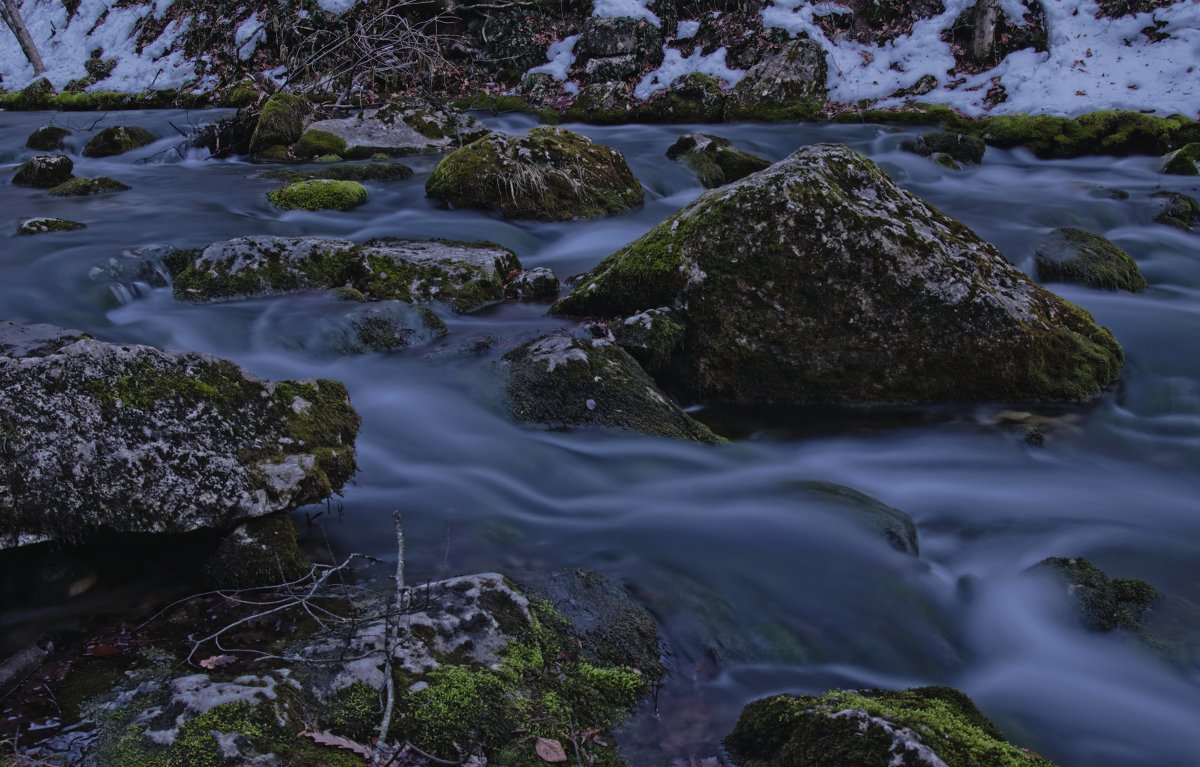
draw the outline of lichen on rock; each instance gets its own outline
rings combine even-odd
[[[86,228],[86,224],[57,218],[37,217],[22,221],[18,228],[18,234],[24,236],[56,232],[74,231]]]
[[[65,155],[37,155],[18,167],[12,179],[13,185],[47,189],[61,185],[72,179],[73,163],[71,159]]]
[[[521,265],[512,251],[490,243],[462,243],[451,241],[412,241],[387,238],[372,240],[363,245],[332,238],[253,236],[219,242],[205,248],[176,278],[173,287],[174,297],[186,301],[209,301],[242,298],[310,290],[352,288],[371,300],[398,300],[416,303],[443,301],[464,314],[503,300],[505,282]]]
[[[1145,290],[1147,283],[1131,256],[1102,236],[1076,228],[1063,228],[1056,230],[1035,247],[1036,262],[1038,278],[1043,281],[1075,283],[1100,289],[1139,292]]]
[[[705,134],[692,133],[681,136],[667,151],[668,158],[677,161],[681,160],[696,172],[703,186],[713,188],[735,181],[769,166],[770,162],[755,155],[733,148],[730,141],[721,137]]]
[[[646,434],[710,443],[722,441],[711,430],[690,417],[661,391],[631,356],[614,344],[600,339],[581,340],[565,335],[551,335],[528,343],[506,354],[502,359],[509,410],[513,420],[556,428],[598,426],[623,429]]]
[[[232,363],[204,355],[162,351],[144,346],[111,344],[48,327],[0,323],[0,428],[4,433],[0,471],[0,547],[11,546],[23,536],[37,535],[62,540],[79,540],[102,530],[125,532],[179,532],[228,525],[236,521],[319,501],[342,487],[355,470],[354,441],[359,423],[343,385],[330,381],[266,381],[252,377]]]
[[[820,695],[778,695],[753,702],[744,708],[732,733],[723,742],[740,767],[824,767],[828,765],[903,765],[910,767],[1053,767],[1050,762],[1032,752],[1012,745],[963,692],[947,687],[927,687],[896,691],[872,690],[836,690]]]
[[[643,191],[620,151],[595,143],[585,137],[565,129],[542,126],[520,137],[491,134],[448,155],[436,167],[426,185],[426,194],[457,207],[492,210],[506,217],[546,220],[580,219],[618,213],[643,203]]]
[[[967,228],[891,182],[876,165],[842,145],[807,146],[765,170],[708,193],[636,241],[606,258],[551,310],[560,315],[623,319],[652,308],[674,308],[685,335],[656,377],[668,390],[698,399],[743,403],[853,402],[858,403],[1011,400],[1083,400],[1095,395],[1116,377],[1124,358],[1116,340],[1084,311],[1035,284]]]

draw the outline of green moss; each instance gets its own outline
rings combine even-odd
[[[5,104],[6,108],[21,110],[40,110],[53,108],[56,96],[56,92],[54,87],[47,78],[42,77],[35,80],[23,89],[11,95],[10,99]]]
[[[129,186],[108,177],[97,177],[95,178],[76,178],[59,185],[48,190],[49,195],[66,197],[75,196],[89,196],[128,190]]]
[[[1192,142],[1165,157],[1160,171],[1165,174],[1188,176],[1195,176],[1200,175],[1200,142]]]
[[[880,765],[894,763],[905,752],[892,750],[892,737],[877,720],[882,720],[894,727],[907,727],[949,767],[1051,767],[1047,760],[1010,744],[964,694],[950,688],[930,687],[899,691],[833,691],[820,696],[776,696],[751,703],[743,711],[733,732],[723,742],[741,767],[823,767],[827,765]],[[856,711],[866,714],[846,715]]]
[[[308,100],[299,95],[284,93],[276,93],[264,105],[252,138],[250,148],[252,153],[257,155],[259,151],[278,145],[290,145],[298,141],[304,132],[304,128],[312,112],[312,105]]]
[[[359,182],[321,179],[293,183],[283,188],[268,193],[268,198],[274,206],[284,209],[297,209],[313,211],[326,210],[346,211],[366,203],[368,197],[367,190]]]
[[[797,100],[799,101],[781,102],[764,101],[755,103],[726,102],[724,116],[726,121],[768,122],[811,121],[821,120],[825,115],[823,103],[809,100]]]
[[[301,554],[294,525],[286,515],[280,514],[248,520],[224,538],[202,568],[205,583],[214,588],[248,588],[288,582],[298,579],[310,570],[312,564]]]
[[[1171,226],[1186,231],[1193,231],[1197,224],[1200,224],[1200,202],[1188,195],[1171,192],[1159,192],[1151,196],[1167,200],[1164,207],[1154,218],[1155,222]]]
[[[226,107],[243,108],[257,103],[263,94],[253,81],[243,81],[226,90],[221,98],[221,104]]]
[[[344,154],[348,148],[345,140],[330,132],[318,130],[306,130],[293,147],[293,152],[297,158],[309,158],[327,155],[339,156]]]
[[[984,141],[999,147],[1023,146],[1042,158],[1067,158],[1093,154],[1129,155],[1136,154],[1158,154],[1200,140],[1200,125],[1189,118],[1177,115],[1162,118],[1135,112],[1109,110],[1091,113],[1073,119],[1047,115],[1019,115],[990,117],[979,122]]]
[[[97,158],[119,155],[150,144],[156,140],[156,135],[142,128],[135,126],[113,126],[102,130],[88,141],[82,152],[83,156]]]
[[[328,728],[336,734],[361,742],[369,742],[370,738],[377,733],[383,707],[380,692],[361,682],[356,682],[351,685],[338,691],[330,705],[326,720]]]
[[[1103,237],[1080,229],[1064,228],[1055,231],[1050,238],[1035,248],[1037,272],[1040,280],[1052,282],[1069,282],[1106,290],[1125,290],[1131,292],[1142,292],[1148,285],[1131,256]]]
[[[1086,628],[1104,632],[1118,630],[1140,631],[1144,613],[1161,598],[1158,591],[1143,581],[1131,579],[1110,579],[1097,567],[1086,559],[1054,557],[1043,560],[1030,571],[1049,574],[1065,585],[1073,614]]]
[[[294,160],[288,147],[283,145],[273,145],[264,148],[254,153],[253,156],[256,161],[265,162],[290,162]]]
[[[246,380],[240,369],[231,363],[222,360],[192,366],[185,374],[173,368],[157,366],[148,362],[137,365],[125,375],[112,379],[97,379],[91,383],[93,396],[110,406],[150,411],[165,401],[193,404],[208,402],[216,404],[240,403],[253,394],[257,386]]]
[[[831,120],[836,123],[891,124],[915,126],[922,125],[938,125],[960,131],[977,131],[978,127],[974,121],[960,114],[948,106],[918,102],[909,102],[900,108],[885,110],[862,110],[837,114]]]

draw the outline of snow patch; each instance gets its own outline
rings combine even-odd
[[[644,19],[657,27],[661,26],[660,18],[647,8],[647,0],[595,0],[593,16],[601,18],[625,18]]]
[[[693,73],[704,74],[726,82],[726,88],[732,88],[746,73],[742,70],[730,68],[726,62],[727,51],[724,46],[704,56],[698,49],[690,56],[685,56],[678,50],[664,46],[664,59],[659,68],[647,74],[635,88],[634,94],[638,99],[645,100],[657,92],[667,89],[671,84],[680,78]]]
[[[324,11],[338,15],[342,14],[353,8],[358,0],[317,0],[317,5]]]
[[[265,25],[258,20],[257,12],[252,12],[250,16],[238,26],[235,32],[235,44],[239,60],[245,60],[251,57],[258,44],[265,36]]]
[[[691,39],[695,37],[699,30],[700,26],[700,22],[695,20],[680,20],[677,25],[677,32],[675,36],[677,40]]]
[[[559,81],[565,81],[569,70],[575,61],[574,47],[580,35],[572,35],[551,44],[547,51],[548,63],[530,69],[527,74],[543,72],[549,74]]]

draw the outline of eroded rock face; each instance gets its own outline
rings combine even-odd
[[[366,110],[358,116],[320,120],[308,126],[309,130],[326,132],[346,141],[350,156],[368,156],[375,152],[398,155],[452,150],[476,140],[489,133],[489,129],[473,117],[451,107],[436,105],[420,100],[407,99],[395,101],[378,110]]]
[[[603,18],[591,17],[586,19],[575,48],[577,74],[586,82],[600,82],[623,79],[634,75],[644,67],[655,67],[663,60],[661,30],[645,21],[632,18]]]
[[[646,434],[712,443],[720,441],[708,428],[691,418],[659,389],[633,358],[617,346],[604,340],[583,340],[564,335],[552,335],[528,343],[503,356],[510,413],[514,420],[557,428],[584,426],[601,426],[631,430]]]
[[[653,308],[670,307],[684,330],[656,377],[667,389],[700,399],[747,403],[790,402],[921,402],[951,400],[1080,400],[1094,395],[1115,378],[1122,363],[1122,351],[1109,331],[1097,326],[1088,313],[1037,285],[967,228],[894,184],[873,163],[842,145],[807,146],[765,170],[705,195],[596,267],[551,311],[564,315],[624,319]]]
[[[331,381],[266,381],[252,377],[232,363],[204,355],[161,351],[145,346],[111,344],[48,326],[27,326],[0,322],[0,532],[0,548],[43,540],[78,540],[102,529],[123,532],[179,532],[219,526],[321,500],[342,487],[355,470],[354,445],[359,420],[342,385]]]
[[[426,185],[427,194],[457,207],[493,210],[507,217],[546,220],[565,220],[619,213],[643,203],[643,190],[620,151],[595,143],[585,137],[561,128],[539,127],[520,137],[492,134],[454,152],[442,160],[431,175]]]
[[[899,691],[867,690],[835,690],[819,696],[780,695],[755,701],[744,709],[734,730],[723,742],[738,764],[750,767],[822,767],[826,765],[894,764],[909,767],[975,767],[979,765],[1006,765],[1010,767],[1052,767],[1051,763],[1033,753],[1010,744],[964,693],[948,687],[926,687]]]
[[[368,300],[393,299],[417,303],[442,300],[458,312],[469,312],[503,300],[505,283],[521,266],[512,251],[490,243],[464,243],[449,241],[412,241],[384,238],[357,245],[351,241],[317,237],[251,236],[219,242],[205,248],[175,279],[173,289],[175,298],[186,301],[215,301],[320,289],[352,288]]]
[[[727,115],[732,118],[755,119],[774,119],[788,115],[804,117],[824,103],[827,93],[825,52],[819,44],[809,39],[798,39],[782,50],[772,54],[750,68],[734,88],[727,103]]]

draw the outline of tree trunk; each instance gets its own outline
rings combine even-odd
[[[28,61],[32,66],[36,77],[47,71],[40,54],[30,34],[21,17],[19,7],[16,0],[3,0],[0,4],[0,15],[15,36]]]
[[[976,61],[983,62],[990,58],[995,49],[995,40],[998,18],[997,0],[978,0],[975,5],[975,19],[970,54]]]

